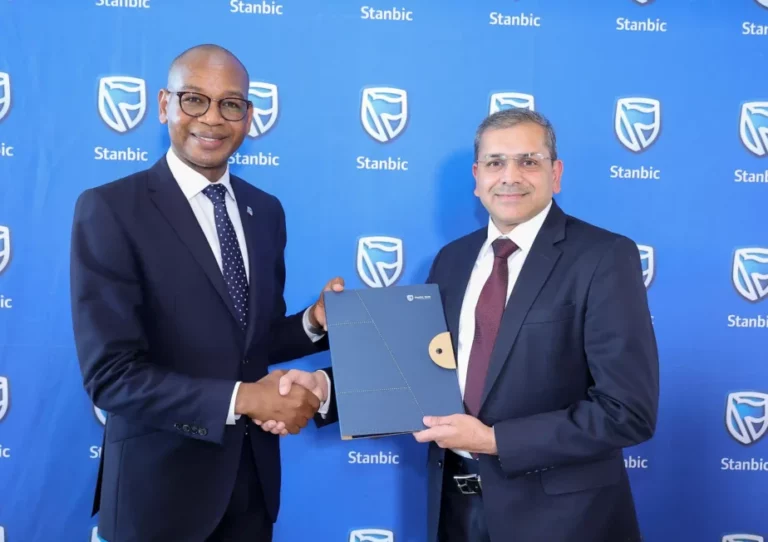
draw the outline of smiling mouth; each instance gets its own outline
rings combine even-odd
[[[202,141],[211,142],[216,142],[225,139],[222,135],[222,137],[214,137],[206,136],[195,134],[193,132],[192,136]]]

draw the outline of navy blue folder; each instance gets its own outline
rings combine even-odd
[[[325,304],[334,380],[334,392],[338,408],[342,440],[415,432],[426,428],[422,420],[425,415],[442,416],[465,412],[458,383],[455,355],[447,328],[438,285],[429,284],[366,289],[352,289],[341,292],[325,292]]]

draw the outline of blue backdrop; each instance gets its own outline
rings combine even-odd
[[[375,2],[288,0],[247,3],[236,0],[0,0],[0,530],[7,542],[90,541],[95,520],[90,513],[103,425],[82,388],[72,337],[68,297],[69,236],[74,202],[80,191],[150,166],[168,147],[167,131],[158,122],[157,97],[172,57],[191,45],[212,41],[234,50],[250,71],[258,118],[232,165],[233,171],[283,200],[289,225],[287,299],[292,312],[309,304],[329,277],[342,274],[351,288],[422,282],[439,247],[487,222],[472,192],[472,143],[475,127],[493,108],[533,107],[554,121],[565,166],[560,205],[571,214],[632,237],[640,245],[661,357],[661,411],[655,439],[625,453],[644,533],[647,541],[768,541],[768,420],[768,355],[765,348],[768,325],[768,234],[765,225],[768,184],[768,0],[427,1]],[[349,541],[359,529],[380,529],[370,540],[420,541],[425,539],[425,448],[406,437],[342,443],[337,426],[283,439],[283,505],[275,540]],[[329,363],[325,354],[294,364],[313,368]]]

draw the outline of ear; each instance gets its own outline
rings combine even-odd
[[[561,189],[561,180],[564,167],[562,160],[558,160],[553,163],[553,181],[552,183],[553,193],[556,194],[560,193]]]
[[[477,185],[477,180],[478,166],[476,161],[474,161],[472,167],[472,174],[475,180],[475,187],[473,191],[474,195],[478,197],[479,197],[479,195]]]
[[[168,119],[167,109],[169,101],[171,94],[167,92],[163,89],[161,89],[158,94],[159,115],[159,119],[162,124],[166,124]]]

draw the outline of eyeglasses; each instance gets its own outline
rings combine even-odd
[[[488,155],[475,161],[483,172],[492,173],[498,173],[505,170],[509,161],[513,161],[519,170],[528,173],[535,173],[541,171],[547,161],[554,161],[551,158],[540,153],[521,153],[523,154],[512,155],[496,154]]]
[[[230,121],[239,121],[246,117],[249,108],[253,105],[251,101],[239,98],[232,97],[216,100],[206,95],[197,92],[185,91],[175,91],[166,90],[178,96],[181,110],[186,114],[193,117],[200,117],[206,114],[212,101],[218,102],[219,111],[223,119]]]

